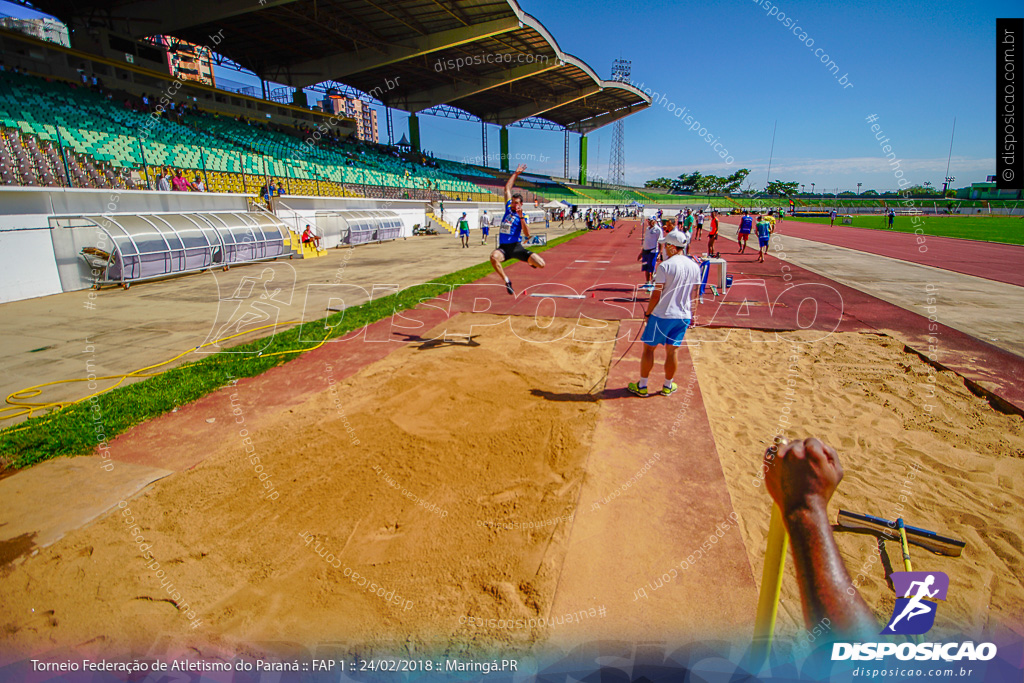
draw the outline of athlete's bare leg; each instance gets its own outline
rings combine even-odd
[[[505,259],[503,252],[496,248],[490,255],[490,261],[494,269],[503,280],[508,281],[501,264]]]
[[[510,295],[514,295],[515,293],[509,279],[506,275],[503,268],[502,263],[505,259],[504,253],[499,249],[495,249],[490,256],[490,261],[494,269],[504,282],[507,290]]]
[[[666,344],[665,375],[667,381],[671,382],[677,369],[677,347],[670,344]]]

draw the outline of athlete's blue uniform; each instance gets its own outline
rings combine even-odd
[[[507,201],[505,207],[505,212],[501,223],[499,241],[500,244],[514,244],[521,242],[522,221],[521,216],[511,209],[511,201]]]
[[[511,208],[511,200],[506,202],[505,213],[501,222],[498,247],[506,258],[516,258],[523,261],[527,261],[532,253],[521,244],[522,228],[522,217]]]

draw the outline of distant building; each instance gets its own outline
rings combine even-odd
[[[322,101],[323,110],[327,113],[343,115],[356,120],[356,135],[361,140],[376,143],[380,142],[377,127],[377,113],[369,104],[358,99],[333,94]]]
[[[55,43],[65,47],[70,47],[69,33],[66,25],[59,21],[47,18],[37,19],[20,19],[9,17],[0,17],[0,27],[30,35],[42,40]]]
[[[982,183],[973,183],[969,188],[965,187],[956,190],[956,197],[960,199],[983,200],[1013,200],[1021,198],[1021,190],[996,189],[995,176],[988,176],[991,181]]]
[[[169,36],[156,36],[155,42],[167,50],[167,63],[169,72],[172,77],[182,80],[198,82],[210,86],[216,86],[210,49]]]

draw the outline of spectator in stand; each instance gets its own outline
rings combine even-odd
[[[193,182],[190,186],[190,190],[198,192],[205,192],[206,190],[205,185],[198,174],[196,174]]]
[[[186,192],[189,188],[189,184],[187,180],[183,175],[182,170],[178,169],[171,182],[172,187],[172,191],[177,191]]]
[[[163,171],[158,171],[156,181],[156,191],[170,191],[170,184],[166,176]]]

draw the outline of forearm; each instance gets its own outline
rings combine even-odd
[[[825,507],[800,508],[785,515],[785,523],[790,536],[795,564],[795,570],[802,601],[806,628],[812,629],[826,617],[833,628],[838,634],[872,637],[878,633],[878,624],[873,614],[855,587],[843,562],[833,536]]]
[[[512,190],[519,175],[518,171],[512,173],[507,182],[505,186],[504,191],[506,201],[511,200]]]

